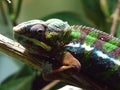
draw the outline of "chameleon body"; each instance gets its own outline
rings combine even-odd
[[[55,59],[59,60],[63,66],[58,69],[54,70],[51,74],[48,75],[53,75],[57,73],[66,71],[72,69],[71,72],[79,72],[80,69],[87,75],[93,78],[94,79],[99,81],[111,87],[115,90],[120,90],[120,44],[120,40],[114,37],[113,36],[93,28],[82,26],[70,26],[65,22],[62,21],[58,19],[51,19],[47,21],[35,20],[25,22],[13,28],[15,33],[14,35],[16,39],[32,53],[36,54],[40,54],[43,56],[53,57]]]

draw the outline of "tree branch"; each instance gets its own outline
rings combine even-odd
[[[29,65],[38,70],[40,70],[41,63],[40,60],[36,59],[37,58],[36,57],[27,52],[27,50],[22,46],[18,43],[0,34],[0,51],[8,55],[21,61],[24,63]],[[36,63],[35,61],[36,60]]]
[[[42,60],[42,58],[38,56],[30,54],[25,48],[18,43],[10,39],[9,39],[6,37],[0,34],[0,51],[12,57],[17,59],[18,60],[19,60],[28,65],[33,67],[34,68],[38,70],[41,70],[41,66],[43,62],[44,64],[44,60]],[[70,75],[68,74],[65,75],[68,77],[70,78],[65,78],[63,76],[63,81],[64,81],[70,84],[80,87],[84,88],[84,90],[108,90],[102,87],[98,84],[89,78],[87,77],[82,73],[79,73],[72,76],[68,76]],[[55,66],[52,62],[51,64]]]

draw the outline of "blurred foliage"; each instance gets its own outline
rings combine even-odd
[[[110,30],[112,22],[112,17],[111,17],[116,7],[118,0],[0,0],[0,33],[10,38],[14,38],[13,37],[12,27],[17,24],[24,21],[32,19],[41,19],[46,20],[52,18],[58,18],[68,22],[71,25],[81,24],[87,26],[89,26],[102,30],[102,31],[110,33]],[[19,66],[19,69],[15,70],[15,72],[10,74],[11,73],[7,73],[7,76],[5,72],[9,72],[6,69],[7,66],[11,67],[11,65],[5,64],[0,66],[0,73],[0,78],[2,78],[4,76],[6,76],[4,80],[0,81],[1,82],[0,86],[0,90],[39,90],[47,85],[49,82],[44,81],[41,76],[40,72],[33,70],[29,67],[18,62],[14,61],[15,62],[14,64]],[[10,60],[10,58],[4,55],[0,55],[0,64],[1,63],[5,61],[3,60],[6,59],[7,59],[8,63]],[[120,33],[119,35],[120,29],[120,24],[117,29],[116,37],[120,37]],[[56,88],[61,88],[59,87],[66,85],[62,83],[61,85],[56,86],[52,88],[52,90],[56,90]],[[16,66],[9,71],[12,72]],[[6,57],[4,59],[1,58],[2,56]],[[11,1],[11,3],[8,2]]]

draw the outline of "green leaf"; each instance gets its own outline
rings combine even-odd
[[[116,31],[116,37],[120,38],[120,25],[119,23],[117,30],[116,29],[117,33]]]
[[[82,5],[84,10],[84,12],[87,18],[97,26],[94,26],[104,31],[105,32],[111,32],[108,30],[110,30],[112,19],[111,20],[111,15],[113,12],[116,6],[117,0],[111,0],[113,1],[109,0],[80,0],[82,1]]]
[[[118,0],[100,0],[100,6],[102,11],[106,17],[110,17],[113,13],[117,5]]]
[[[100,0],[100,6],[102,11],[106,17],[110,16],[109,13],[108,9],[107,2],[106,0]]]
[[[29,76],[21,78],[14,80],[11,81],[1,85],[0,88],[0,90],[30,90],[31,84],[34,76],[32,75],[30,76]]]
[[[10,76],[1,83],[4,84],[8,82],[13,81],[20,78],[32,75],[34,75],[34,71],[28,66],[24,65],[21,69],[22,70],[20,70],[16,73]]]
[[[93,1],[89,0],[80,0],[82,1],[82,5],[84,10],[84,12],[87,18],[91,20],[91,22],[92,22],[98,27],[102,27],[102,24],[105,25],[105,18],[102,12],[99,4],[99,0],[91,0]]]
[[[61,12],[57,13],[50,15],[47,16],[42,18],[43,20],[47,20],[52,18],[56,18],[66,21],[71,25],[78,25],[82,24],[83,25],[91,26],[94,25],[87,20],[87,19],[80,15],[72,12]]]

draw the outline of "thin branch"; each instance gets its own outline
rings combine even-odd
[[[54,81],[50,83],[41,89],[42,90],[49,90],[54,87],[54,86],[60,82],[60,80],[54,80]]]
[[[113,19],[112,24],[110,31],[110,34],[115,35],[118,25],[120,13],[120,0],[118,0],[118,3],[116,8],[112,16]]]
[[[25,48],[18,43],[0,34],[0,51],[14,58],[16,58],[16,59],[21,61],[26,64],[33,67],[34,68],[38,70],[41,70],[41,66],[43,62],[44,64],[44,60],[42,60],[42,58],[36,55],[33,55],[28,52]],[[68,83],[79,87],[84,88],[84,90],[108,90],[106,89],[103,87],[102,87],[94,81],[91,79],[87,77],[82,73],[79,73],[72,76],[69,76],[69,74],[65,74],[65,75],[70,78],[67,78],[63,77],[63,81]],[[51,62],[52,66],[56,66],[52,63]],[[57,63],[57,60],[56,61]]]

